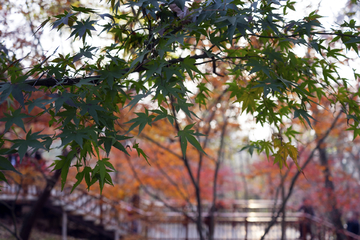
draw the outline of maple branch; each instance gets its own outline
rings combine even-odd
[[[224,119],[224,123],[221,132],[220,141],[220,145],[218,151],[218,158],[216,164],[214,176],[213,196],[213,204],[215,204],[216,200],[217,181],[218,173],[220,166],[221,163],[223,159],[224,151],[223,153],[224,147],[224,142],[226,130],[228,123],[228,117],[225,116],[225,113],[223,117]]]
[[[196,180],[190,167],[188,159],[185,153],[182,158],[188,172],[190,176],[192,183],[193,183],[197,193],[198,189],[199,191],[199,186]],[[175,126],[177,133],[181,132],[180,131],[180,127],[179,124],[177,120],[177,117],[173,102],[173,97],[170,97],[171,101],[172,114],[173,114]],[[179,138],[180,148],[181,146],[181,137],[179,137]]]
[[[178,154],[173,151],[167,147],[164,146],[147,135],[143,133],[139,134],[144,138],[148,140],[152,143],[156,145],[162,149],[173,155],[178,158],[180,159],[178,160],[184,161],[184,159]],[[175,185],[178,185],[166,174],[167,173],[163,171],[164,174],[172,184],[173,185],[178,188],[179,187]],[[178,190],[185,200],[191,205],[192,205],[188,198],[184,196],[184,194],[178,189]],[[203,155],[204,154],[200,153],[200,160],[198,169],[200,169],[201,163],[200,164]],[[199,184],[199,175],[200,177],[199,170],[198,171],[197,180]],[[207,134],[206,137],[207,138],[208,138]],[[158,167],[160,167],[159,165]]]
[[[186,196],[185,195],[182,190],[181,190],[179,186],[166,172],[167,171],[164,171],[160,165],[156,162],[155,164],[156,166],[159,170],[166,178],[171,184],[172,185],[174,186],[183,198],[190,206],[192,205],[189,198]]]
[[[275,214],[276,210],[278,197],[280,189],[288,175],[290,174],[292,166],[294,165],[294,161],[290,162],[289,166],[286,171],[284,175],[281,175],[281,181],[281,185],[279,186],[276,188],[275,199],[272,210],[272,214]],[[304,148],[299,152],[298,153],[298,160],[302,154],[305,150],[314,140],[313,140],[306,143]]]
[[[19,182],[11,175],[7,175],[7,178],[11,179],[12,181],[18,185],[18,187],[16,190],[15,197],[15,201],[13,201],[11,205],[2,200],[0,202],[2,204],[10,210],[11,214],[11,219],[13,226],[14,230],[12,232],[11,229],[2,224],[0,224],[0,227],[3,227],[13,235],[17,240],[21,240],[21,239],[18,235],[17,224],[15,212],[15,205],[18,199],[19,199],[20,191],[21,191],[24,180],[24,178],[22,174],[20,177],[20,182]]]
[[[126,157],[125,157],[132,171],[134,176],[143,188],[143,189],[148,195],[161,202],[165,205],[164,206],[176,212],[182,213],[187,219],[189,219],[195,223],[197,222],[197,219],[195,219],[188,214],[184,211],[181,211],[177,208],[170,205],[166,203],[166,201],[161,198],[158,194],[152,193],[142,181],[138,175],[133,165],[130,160],[129,156],[127,154]]]
[[[303,171],[297,171],[291,182],[288,192],[288,193],[284,199],[279,210],[278,210],[276,215],[272,217],[272,219],[269,223],[269,224],[265,230],[263,235],[260,240],[264,240],[264,239],[266,235],[270,230],[272,226],[276,223],[278,218],[280,215],[280,213],[284,211],[288,200],[292,194],[293,189],[298,178]],[[330,127],[329,128],[318,142],[311,152],[307,159],[301,167],[301,169],[303,169],[309,164],[312,159],[315,152],[318,148],[325,140],[328,136],[329,134],[335,126],[338,120],[343,112],[343,110],[340,110],[338,114],[333,121]]]
[[[262,38],[274,39],[287,38],[298,37],[306,34],[303,33],[299,33],[288,35],[272,36],[268,36],[255,34],[253,33],[249,33],[248,36],[252,36]],[[338,33],[326,32],[310,32],[309,35],[323,35],[332,36],[349,37],[359,37],[349,34]],[[240,38],[245,36],[243,35],[242,35],[238,37]]]
[[[205,138],[202,147],[204,150],[207,146],[207,144],[209,139],[209,135],[211,128],[210,122],[212,121],[215,116],[215,113],[216,109],[211,112],[210,116],[207,121],[208,125],[208,126],[205,132],[204,131]],[[202,115],[204,115],[210,111],[208,109],[212,109],[220,102],[222,98],[226,93],[228,91],[229,87],[228,87],[222,91],[222,92],[212,104],[209,108],[207,108],[206,112]],[[202,164],[203,156],[204,155],[200,150],[199,152],[199,160],[197,174],[197,182],[200,183],[200,173]]]
[[[284,175],[280,174],[280,180],[281,180],[280,184],[276,189],[273,206],[272,209],[272,214],[275,214],[278,203],[278,196],[281,189],[282,193],[282,202],[284,199],[284,186],[285,180],[290,173],[291,171],[291,169],[294,164],[293,160],[292,162],[290,162],[289,166],[286,171]],[[308,142],[305,146],[298,154],[298,159],[299,159],[301,155],[304,151],[310,144],[312,141],[310,142]],[[284,215],[283,216],[284,218]]]
[[[24,83],[25,83],[32,86],[43,86],[47,87],[62,86],[70,86],[75,85],[81,81],[84,80],[89,80],[90,83],[97,84],[101,78],[100,74],[99,76],[79,77],[73,78],[65,77],[61,79],[57,79],[53,77],[44,78],[38,79],[29,79],[24,81]],[[0,83],[0,86],[4,84],[5,83]]]
[[[213,194],[212,205],[210,209],[209,210],[209,238],[211,240],[213,240],[215,228],[215,222],[214,213],[216,210],[217,182],[219,169],[221,164],[223,160],[224,154],[223,149],[224,151],[224,142],[226,130],[228,123],[228,116],[227,118],[223,112],[223,114],[224,124],[223,124],[221,132],[220,141],[220,145],[218,151],[218,159],[217,159],[215,168],[213,186]]]
[[[212,56],[213,69],[213,73],[218,76],[220,77],[224,77],[224,76],[216,72],[216,61],[214,56]]]
[[[202,223],[202,207],[201,200],[200,187],[198,182],[196,181],[190,166],[189,161],[185,153],[184,155],[183,153],[183,161],[187,170],[193,185],[195,189],[195,194],[197,202],[198,217],[197,218],[196,224],[200,240],[203,240],[203,235],[202,228],[203,230]],[[180,131],[180,127],[177,118],[175,108],[173,102],[174,100],[172,96],[170,98],[171,104],[171,108],[174,119],[175,127],[178,134]],[[181,137],[179,137],[179,142],[181,148]]]
[[[94,76],[80,77],[64,77],[60,79],[53,77],[42,78],[34,79],[28,79],[23,82],[24,83],[35,87],[36,86],[52,87],[59,86],[70,86],[78,84],[81,81],[86,80],[90,83],[94,84],[99,84],[103,80],[103,76],[99,75]],[[215,59],[215,57],[207,54],[208,53],[202,53],[204,54],[190,56],[189,58],[197,60],[198,59],[205,59],[210,58],[211,60],[196,63],[193,65],[200,65],[205,64],[211,62],[213,63],[213,73],[218,76],[223,77],[223,75],[216,73],[216,62],[225,59],[241,59],[245,60],[251,57],[257,58],[259,56],[251,56],[237,57],[225,56],[219,59],[219,58]],[[124,68],[118,71],[119,73],[121,72],[125,75],[131,73],[136,73],[148,70],[146,66],[147,61],[143,61],[145,62],[139,64],[135,67],[133,69],[129,68]],[[175,64],[182,62],[188,58],[178,58],[169,60],[167,65],[163,67],[169,67]],[[0,87],[5,84],[10,82],[0,82]],[[263,56],[259,58],[264,58]]]
[[[11,215],[12,221],[14,225],[14,229],[13,231],[8,227],[2,223],[0,221],[0,227],[2,227],[7,231],[15,238],[18,240],[21,240],[17,234],[17,228],[16,217],[14,211],[15,211],[14,207],[12,207],[7,203],[5,201],[1,200],[0,203],[10,210],[11,211]],[[17,195],[15,199],[17,200]],[[19,190],[21,189],[19,186]],[[16,202],[15,200],[14,202]]]
[[[0,227],[4,228],[7,232],[9,232],[12,236],[18,240],[21,240],[17,235],[15,231],[13,231],[8,227],[2,223],[0,221]],[[3,204],[7,207],[8,207],[6,203],[4,202],[1,203]]]
[[[168,148],[162,145],[157,141],[156,141],[147,135],[143,133],[141,133],[140,136],[143,137],[164,150],[165,150],[178,158],[182,161],[184,161],[184,159],[180,155]]]
[[[23,82],[25,83],[32,86],[39,86],[52,87],[60,85],[63,86],[71,86],[76,84],[83,80],[87,80],[91,83],[96,84],[98,84],[103,77],[100,75],[95,75],[97,76],[79,77],[72,78],[68,77],[65,77],[61,79],[57,79],[53,77],[44,78],[40,79],[28,79]],[[122,74],[141,72],[147,70],[146,66],[143,62],[132,69],[130,68],[125,68],[118,71],[124,73]],[[168,61],[169,64],[165,66],[167,67],[182,62],[187,58],[183,58],[181,57],[179,58],[173,59]],[[204,53],[200,55],[195,55],[188,57],[191,59],[201,59],[210,58],[212,57],[207,55],[209,54]],[[5,82],[1,82],[0,85],[1,86],[7,83]]]

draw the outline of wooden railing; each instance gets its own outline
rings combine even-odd
[[[56,189],[52,189],[50,200],[52,205],[60,207],[69,214],[82,216],[84,220],[91,221],[109,231],[114,232],[114,238],[118,239],[123,236],[131,234],[141,236],[145,239],[168,240],[191,240],[199,239],[195,224],[184,217],[184,213],[171,211],[162,211],[160,206],[157,212],[153,211],[146,211],[135,208],[129,203],[122,201],[113,201],[96,194],[92,194],[85,190],[80,188],[75,189],[70,195],[71,187],[65,187],[63,191]],[[236,204],[242,207],[228,211],[216,212],[215,215],[216,222],[214,234],[214,240],[259,240],[263,234],[264,230],[270,221],[273,215],[270,211],[255,211],[264,206],[255,207],[256,203],[261,203],[261,201],[251,201],[253,207],[245,206],[246,202],[240,202]],[[299,219],[307,219],[313,226],[313,236],[319,240],[335,240],[337,231],[332,224],[319,218],[296,212],[287,212],[285,220],[286,234],[286,240],[298,239],[299,235]],[[16,200],[19,202],[24,201],[35,201],[39,193],[39,189],[35,186],[27,186],[26,192],[22,189],[19,190],[17,185],[8,185],[3,187],[0,196],[0,200],[5,200],[9,201]],[[280,218],[267,235],[265,239],[273,240],[277,240],[281,239],[282,229],[281,220]],[[360,237],[343,230],[339,230],[347,237],[353,239],[360,240]],[[187,214],[195,217],[195,213],[187,212]],[[205,220],[207,216],[206,211],[203,214]],[[269,207],[272,206],[272,202],[267,202]],[[239,211],[248,208],[243,212]],[[17,200],[15,199],[18,192]]]

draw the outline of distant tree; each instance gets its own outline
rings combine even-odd
[[[177,140],[187,169],[188,149],[190,144],[205,156],[206,150],[202,144],[207,137],[195,124],[198,117],[194,107],[205,108],[211,106],[212,99],[208,93],[219,90],[225,92],[228,110],[223,115],[230,113],[233,106],[241,107],[240,112],[252,115],[257,123],[271,125],[275,129],[271,139],[256,141],[246,147],[251,151],[255,149],[265,152],[281,169],[289,156],[301,172],[297,149],[290,140],[300,135],[289,127],[283,128],[288,119],[297,118],[309,127],[313,118],[310,108],[314,105],[322,106],[321,98],[326,98],[335,106],[339,105],[346,116],[349,130],[353,131],[355,137],[360,134],[359,124],[358,89],[349,83],[358,81],[359,76],[355,71],[352,80],[342,77],[337,68],[347,57],[344,51],[357,51],[360,41],[358,28],[355,21],[344,22],[339,29],[325,31],[319,21],[320,16],[314,12],[299,20],[287,20],[286,15],[295,9],[295,2],[275,0],[227,1],[216,0],[187,2],[183,0],[162,0],[112,1],[99,10],[76,4],[59,15],[47,18],[34,33],[50,23],[54,30],[68,29],[71,41],[81,40],[79,49],[74,53],[48,55],[24,70],[24,60],[16,58],[4,42],[0,49],[0,90],[1,116],[0,161],[1,170],[15,170],[6,156],[10,153],[18,154],[21,162],[27,152],[33,153],[39,150],[49,151],[54,141],[61,140],[61,147],[66,148],[69,154],[58,157],[53,166],[53,170],[61,170],[61,183],[64,188],[70,167],[77,170],[75,187],[84,180],[88,187],[98,182],[101,191],[105,184],[113,184],[110,172],[116,170],[107,157],[113,147],[128,154],[127,144],[147,160],[147,154],[143,149],[143,142],[135,142],[134,130],[139,137],[146,126],[152,127],[159,121],[168,121],[175,130],[173,138]],[[27,123],[45,116],[49,120],[44,129],[53,132],[35,131]],[[297,56],[294,45],[315,50],[316,54],[303,57]],[[200,237],[204,240],[202,223],[198,220],[197,227]],[[134,114],[128,119],[123,109],[133,110]],[[203,81],[211,77],[216,77],[216,84]],[[95,35],[104,36],[102,41],[92,41]],[[98,159],[94,165],[89,163],[90,158]],[[1,171],[0,180],[7,180]],[[188,171],[190,179],[195,177]],[[149,102],[147,106],[138,103]]]
[[[354,153],[358,147],[358,139],[352,139],[351,133],[347,130],[347,120],[341,109],[334,109],[329,101],[323,99],[322,103],[323,109],[314,104],[311,108],[313,116],[317,120],[313,122],[313,129],[305,129],[299,125],[299,122],[295,118],[289,125],[303,133],[302,139],[299,139],[299,152],[298,161],[305,174],[298,174],[300,173],[292,162],[288,160],[289,168],[284,171],[280,170],[270,162],[259,161],[254,163],[249,173],[248,177],[254,181],[264,179],[262,182],[270,182],[264,191],[263,183],[262,188],[257,191],[262,198],[268,196],[281,202],[284,208],[276,209],[277,213],[265,233],[266,234],[275,221],[286,208],[300,206],[302,197],[310,197],[316,212],[316,216],[327,219],[339,230],[335,233],[340,240],[346,238],[342,234],[343,227],[342,220],[350,212],[359,209],[357,201],[358,196],[357,192],[360,186],[358,183],[358,172],[356,167],[358,160]]]
[[[239,141],[239,137],[231,134],[239,129],[237,118],[239,107],[229,109],[226,90],[216,89],[208,93],[212,98],[207,109],[194,107],[194,112],[200,117],[195,119],[183,119],[182,123],[196,121],[196,131],[206,134],[199,144],[206,153],[191,146],[187,150],[185,158],[180,146],[174,137],[178,132],[171,123],[163,119],[144,129],[138,137],[143,146],[143,150],[147,153],[147,161],[140,159],[134,151],[130,152],[131,156],[125,156],[114,151],[110,153],[117,156],[116,158],[110,157],[114,166],[120,171],[122,181],[117,181],[119,176],[115,177],[114,187],[128,191],[140,186],[144,196],[150,197],[163,203],[165,207],[183,214],[185,218],[192,221],[202,228],[205,236],[209,239],[213,238],[215,226],[215,213],[219,207],[219,202],[231,192],[230,187],[233,183],[230,179],[234,174],[226,162],[231,155],[235,154],[233,141]],[[209,77],[203,82],[211,86],[216,85],[219,80],[215,77]],[[104,195],[110,195],[115,190],[111,187],[104,190]],[[205,210],[208,214],[206,227],[202,222]],[[195,214],[189,214],[188,209],[193,209]],[[199,107],[199,102],[194,105]]]

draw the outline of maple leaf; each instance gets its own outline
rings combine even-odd
[[[83,42],[85,42],[86,34],[88,34],[91,38],[91,30],[96,31],[95,27],[93,25],[97,23],[98,22],[94,20],[90,20],[90,16],[87,20],[83,21],[77,21],[75,22],[77,23],[70,28],[74,29],[69,37],[70,38],[73,36],[78,37],[83,39]]]
[[[195,131],[190,129],[195,125],[195,123],[193,124],[188,125],[182,130],[178,131],[178,133],[177,137],[180,137],[181,147],[181,148],[183,155],[184,159],[186,155],[187,143],[188,142],[194,146],[197,150],[205,154],[206,154],[198,141],[194,136],[204,136],[204,135],[199,133],[195,133]]]
[[[5,117],[1,118],[0,120],[1,122],[5,122],[5,132],[7,132],[13,124],[15,124],[19,127],[23,129],[24,133],[25,131],[26,133],[24,123],[22,119],[25,118],[29,117],[29,115],[22,113],[21,114],[21,109],[17,109],[10,115],[11,114],[4,113]]]

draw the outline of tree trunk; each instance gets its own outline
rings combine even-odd
[[[196,194],[197,204],[198,217],[197,218],[196,224],[199,235],[200,240],[204,240],[203,235],[203,226],[202,221],[203,223],[202,214],[202,207],[201,203],[200,190],[198,186],[194,184]]]
[[[283,209],[282,207],[282,211],[281,228],[281,240],[285,240],[286,238],[286,205]],[[284,180],[284,176],[281,176],[282,180],[281,181],[281,197],[283,203],[285,200],[285,191]]]
[[[227,125],[227,121],[228,121],[227,117],[223,113],[224,122],[221,133],[220,145],[218,151],[218,155],[216,163],[214,175],[213,190],[213,196],[212,205],[209,211],[209,221],[208,225],[209,233],[209,240],[213,240],[214,239],[215,227],[215,217],[214,215],[217,210],[217,183],[218,175],[220,168],[222,162],[224,158],[224,143]]]
[[[45,188],[34,205],[31,210],[25,217],[22,224],[20,232],[20,236],[22,240],[27,240],[29,239],[32,228],[34,225],[37,217],[39,213],[43,207],[50,196],[51,191],[55,185],[61,174],[61,170],[59,169],[60,170],[55,170],[55,172],[51,178],[47,180],[47,183]]]
[[[208,232],[208,238],[209,240],[213,240],[214,238],[215,223],[215,219],[214,214],[216,210],[216,209],[215,205],[212,205],[209,212],[208,222],[207,222],[209,234]]]
[[[319,156],[322,167],[324,167],[323,173],[324,173],[325,188],[327,196],[327,203],[331,210],[330,211],[330,219],[338,231],[336,232],[337,240],[342,240],[346,239],[346,236],[342,233],[343,227],[341,220],[341,213],[337,207],[337,203],[335,193],[335,188],[333,183],[331,174],[325,149],[320,146],[322,145],[318,146]]]

